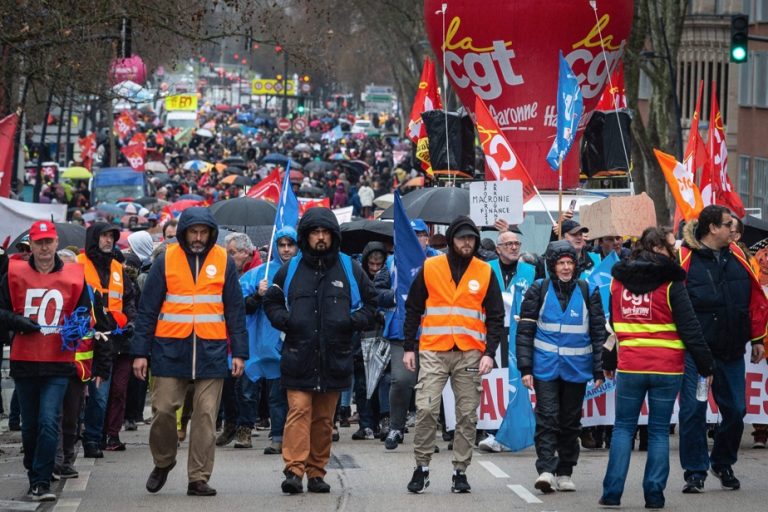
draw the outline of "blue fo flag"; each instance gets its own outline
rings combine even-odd
[[[615,251],[611,251],[611,253],[601,261],[599,265],[595,268],[587,279],[589,285],[590,293],[597,287],[599,291],[604,312],[607,320],[610,315],[609,303],[610,299],[611,269],[619,260],[619,256]]]
[[[519,316],[522,300],[529,286],[535,281],[535,266],[519,260],[513,284],[514,299],[512,305],[510,317],[509,342],[509,400],[503,421],[495,437],[498,442],[513,451],[518,451],[534,445],[535,419],[528,391],[522,384],[521,375],[517,367],[516,350],[515,344],[517,323],[515,316]]]
[[[583,100],[578,81],[560,50],[559,59],[559,74],[557,98],[557,132],[551,148],[546,159],[552,169],[557,171],[567,155],[574,141],[581,116],[583,112]]]
[[[295,228],[299,219],[299,203],[292,189],[290,181],[290,160],[286,166],[284,179],[282,185],[279,203],[277,206],[277,211],[275,219],[275,230],[278,231],[287,226]]]
[[[393,285],[395,289],[396,307],[392,320],[388,325],[383,335],[388,339],[404,340],[403,326],[405,318],[405,303],[412,281],[422,266],[426,257],[403,206],[399,193],[395,191],[394,196],[394,244],[395,250],[394,254],[395,262],[393,276]]]

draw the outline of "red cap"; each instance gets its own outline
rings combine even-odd
[[[30,239],[34,241],[42,239],[51,238],[56,238],[57,236],[55,225],[51,222],[47,221],[36,221],[31,227],[29,233]]]

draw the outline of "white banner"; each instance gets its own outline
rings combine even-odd
[[[53,222],[66,222],[67,204],[50,204],[30,203],[4,198],[0,198],[0,244],[8,236],[13,240],[22,233],[30,228],[33,222],[37,220],[53,220]]]
[[[478,410],[478,429],[495,430],[499,428],[504,417],[509,395],[508,368],[500,368],[483,377],[482,385],[483,389]],[[745,387],[747,413],[743,421],[748,424],[768,424],[768,365],[765,360],[755,365],[750,362],[750,350],[745,355],[746,366]],[[592,388],[592,383],[588,384],[582,411],[582,426],[613,425],[615,415],[615,381],[608,380],[598,389]],[[449,380],[442,394],[448,431],[453,430],[456,422],[455,413],[455,401]],[[707,410],[707,423],[716,423],[720,421],[719,411],[710,391]],[[645,425],[648,421],[647,400],[641,410],[638,423]],[[676,403],[670,423],[678,423],[679,404]],[[530,390],[529,395],[534,408],[536,399],[535,393]]]
[[[496,220],[500,218],[506,220],[509,224],[516,225],[523,223],[523,191],[522,182],[517,180],[507,180],[505,181],[487,181],[470,183],[469,189],[470,193],[470,218],[479,226],[493,226]]]
[[[338,208],[332,210],[336,217],[339,224],[342,224],[346,222],[351,222],[352,216],[353,206]]]

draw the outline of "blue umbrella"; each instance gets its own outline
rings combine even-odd
[[[264,157],[260,162],[265,163],[277,164],[285,166],[290,162],[290,158],[285,155],[278,153],[270,153]]]
[[[186,200],[186,199],[199,201],[203,201],[205,198],[202,196],[197,194],[189,193],[190,194],[185,194],[180,196],[179,199],[182,200]]]
[[[192,170],[196,172],[204,171],[211,165],[207,162],[200,160],[191,160],[184,163],[183,168],[185,170]]]
[[[96,206],[96,210],[100,212],[105,214],[121,216],[125,215],[124,209],[115,204],[101,203]]]

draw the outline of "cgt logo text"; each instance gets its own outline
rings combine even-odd
[[[475,47],[472,36],[460,37],[461,17],[455,16],[448,26],[443,48],[446,61],[446,71],[457,86],[462,89],[471,86],[473,92],[485,101],[494,100],[502,95],[504,85],[517,86],[524,84],[525,80],[522,74],[515,71],[514,64],[516,54],[510,41],[494,40],[491,47]],[[621,57],[624,43],[612,45],[612,36],[607,35],[601,44],[600,31],[605,33],[611,17],[605,13],[590,31],[586,37],[572,45],[572,50],[564,57],[573,70],[580,85],[585,99],[591,99],[601,92],[609,75]],[[593,54],[594,47],[599,49]]]

